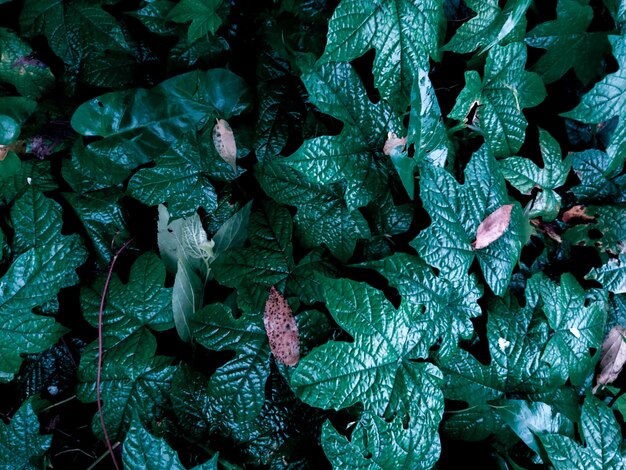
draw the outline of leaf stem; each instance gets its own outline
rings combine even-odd
[[[124,244],[117,252],[112,259],[105,284],[103,288],[98,318],[98,358],[96,384],[96,398],[100,422],[103,432],[106,445],[116,470],[121,470],[113,453],[114,448],[111,443],[106,427],[103,414],[102,403],[100,389],[101,376],[103,353],[103,312],[107,293],[115,264],[119,255],[134,241],[134,236]]]

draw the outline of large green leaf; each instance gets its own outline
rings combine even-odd
[[[168,19],[177,23],[184,23],[191,22],[188,31],[188,38],[189,42],[193,42],[208,34],[215,34],[217,30],[222,23],[222,19],[218,13],[218,9],[222,4],[224,0],[210,0],[206,1],[196,0],[182,0],[169,11]]]
[[[432,339],[440,339],[441,343],[439,352],[441,356],[449,354],[457,348],[460,340],[469,339],[475,330],[470,319],[481,315],[481,309],[477,302],[482,293],[473,276],[460,277],[449,280],[444,275],[437,276],[430,267],[417,257],[402,253],[396,253],[391,256],[378,261],[369,262],[358,265],[375,269],[381,274],[387,278],[391,286],[397,288],[404,301],[416,306],[423,305],[426,309],[426,313],[432,323],[434,333]]]
[[[570,437],[557,434],[539,433],[538,436],[556,470],[569,470],[573,468],[582,468],[594,470],[611,470],[623,469],[626,463],[620,452],[621,437],[620,428],[611,410],[598,399],[593,396],[588,395],[583,405],[580,431],[584,441],[584,447]]]
[[[13,416],[9,424],[0,422],[0,466],[7,469],[24,470],[34,470],[43,467],[43,455],[49,448],[52,440],[52,436],[39,435],[39,422],[34,410],[32,401],[26,401]]]
[[[0,281],[0,381],[9,381],[18,370],[23,360],[22,354],[39,352],[53,345],[66,330],[51,317],[33,314],[32,309],[54,299],[60,289],[74,284],[77,280],[76,269],[86,260],[86,253],[80,240],[77,235],[67,236],[61,235],[62,220],[59,206],[35,190],[31,190],[23,195],[16,203],[12,216],[17,239],[22,253],[15,259]]]
[[[79,106],[72,117],[72,127],[83,136],[103,136],[104,141],[95,141],[99,146],[108,147],[111,151],[120,146],[124,147],[126,153],[133,154],[130,158],[136,161],[148,161],[166,150],[184,134],[213,121],[215,117],[227,119],[244,111],[250,106],[249,91],[244,81],[233,73],[225,69],[213,69],[206,71],[195,71],[172,77],[149,90],[143,89],[136,89],[110,93],[97,97]]]
[[[426,163],[421,169],[420,196],[432,220],[431,225],[419,234],[411,243],[425,261],[440,270],[443,275],[452,281],[465,276],[473,260],[477,258],[487,283],[497,295],[502,295],[507,288],[512,271],[517,263],[523,243],[523,222],[519,205],[515,203],[508,228],[500,238],[485,248],[474,250],[471,244],[475,239],[478,226],[489,215],[503,205],[509,203],[504,181],[496,163],[487,146],[483,146],[472,158],[465,171],[465,182],[462,186],[445,170]]]
[[[329,23],[328,40],[324,53],[320,60],[323,63],[334,61],[350,61],[360,56],[373,47],[376,51],[373,71],[375,79],[375,86],[380,89],[382,97],[388,100],[398,111],[404,111],[409,99],[411,87],[419,69],[428,69],[429,56],[438,61],[440,57],[439,48],[445,29],[445,21],[443,13],[442,2],[434,0],[377,0],[373,2],[362,0],[342,0],[336,9]]]
[[[567,158],[563,160],[559,144],[548,132],[540,129],[540,148],[543,160],[543,168],[538,167],[531,159],[522,157],[510,157],[500,162],[500,167],[506,180],[523,194],[530,195],[535,188],[540,190],[535,196],[529,207],[528,213],[529,217],[541,217],[546,221],[551,221],[555,219],[561,207],[561,197],[554,190],[564,185],[570,170],[570,162]]]
[[[107,293],[106,301],[102,316],[103,320],[103,335],[121,341],[144,326],[159,331],[173,327],[171,304],[171,288],[164,287],[165,277],[165,268],[157,256],[150,252],[146,252],[136,260],[131,269],[128,283],[122,283],[117,275],[113,275],[110,281]],[[84,317],[92,326],[97,327],[101,298],[105,280],[104,275],[92,285],[83,288],[81,294],[81,305]]]
[[[439,456],[438,424],[442,415],[442,395],[438,386],[441,380],[440,372],[432,364],[413,362],[424,356],[433,340],[427,320],[419,308],[403,303],[398,310],[394,309],[380,291],[351,280],[326,278],[322,281],[327,306],[336,322],[354,338],[353,342],[331,341],[315,349],[301,361],[291,378],[292,388],[302,400],[313,406],[338,410],[359,403],[376,415],[370,424],[365,418],[357,433],[374,432],[370,427],[382,426],[381,434],[388,436],[380,449],[375,442],[369,450],[379,453],[374,461],[388,462],[392,459],[402,462],[424,461],[425,468],[429,468]],[[353,447],[327,428],[326,445],[334,462],[346,461],[339,456],[344,452],[363,454],[363,437],[356,437]],[[404,453],[395,456],[393,451],[396,444],[404,448]],[[389,420],[396,417],[392,425],[381,420],[383,416]],[[421,436],[420,446],[414,442],[417,435]],[[409,442],[416,446],[411,449]],[[403,426],[408,420],[409,426]]]
[[[163,415],[175,367],[169,367],[171,359],[163,356],[156,356],[156,339],[147,329],[142,328],[121,341],[112,336],[106,337],[103,346],[102,367],[100,388],[103,405],[103,415],[108,434],[112,440],[121,437],[130,425],[134,416],[147,421],[151,420]],[[96,382],[98,363],[98,341],[94,341],[83,351],[78,370],[78,382],[76,394],[79,400],[86,402],[96,402]],[[92,430],[98,436],[102,436],[102,427],[97,413],[92,422]]]
[[[236,357],[218,368],[210,379],[206,392],[212,399],[207,403],[209,416],[219,416],[218,426],[228,429],[253,420],[258,416],[265,398],[265,385],[270,369],[270,349],[261,314],[256,313],[243,315],[235,320],[229,308],[221,304],[210,304],[198,312],[191,320],[192,333],[198,343],[209,349],[219,351],[235,351]]]
[[[536,106],[542,102],[546,95],[545,87],[537,74],[524,70],[527,56],[525,45],[519,41],[505,46],[495,46],[491,49],[487,58],[482,82],[477,71],[465,71],[465,85],[448,117],[461,121],[467,126],[480,132],[491,147],[496,157],[505,157],[513,155],[519,150],[524,141],[527,122],[521,110]]]
[[[593,9],[579,0],[559,0],[557,6],[557,16],[555,20],[542,23],[526,34],[525,40],[528,45],[548,50],[535,64],[532,69],[539,74],[547,85],[562,77],[571,67],[584,84],[588,84],[598,73],[602,58],[609,50],[609,45],[604,32],[586,32],[593,19]]]
[[[505,6],[501,11],[498,0],[466,0],[466,4],[477,13],[460,27],[450,41],[445,45],[444,50],[449,50],[460,53],[470,53],[482,46],[481,53],[496,45],[502,45],[521,40],[525,31],[525,14],[531,3],[531,0],[508,0]]]

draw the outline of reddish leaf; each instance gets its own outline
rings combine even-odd
[[[391,155],[399,150],[400,152],[406,145],[407,141],[407,137],[400,138],[393,132],[389,132],[387,140],[384,144],[383,151],[385,155]]]
[[[597,384],[592,391],[595,393],[600,386],[609,384],[616,380],[623,368],[626,361],[626,329],[620,326],[616,326],[610,330],[603,343],[602,348],[600,364],[600,373],[597,377]]]
[[[476,239],[472,244],[472,249],[481,249],[486,247],[501,237],[509,226],[511,217],[511,212],[513,207],[512,203],[507,205],[504,205],[497,209],[483,220],[478,227],[476,235]]]
[[[585,210],[585,206],[581,205],[577,205],[564,212],[562,218],[563,222],[568,223],[575,223],[576,219],[582,222],[590,222],[595,220],[595,218],[586,214]]]
[[[288,366],[295,366],[298,362],[300,357],[299,346],[299,335],[296,322],[291,310],[287,302],[281,294],[272,286],[268,299],[265,305],[264,316],[264,323],[270,345],[271,351],[278,361]]]

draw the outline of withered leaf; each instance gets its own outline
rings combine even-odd
[[[476,239],[472,244],[472,249],[481,249],[486,247],[501,237],[509,226],[511,218],[512,204],[510,204],[501,206],[483,220],[477,228]]]
[[[586,214],[585,210],[585,206],[581,205],[576,205],[564,212],[562,218],[563,222],[568,223],[575,223],[576,219],[584,223],[586,222],[590,222],[595,220],[595,218]]]
[[[616,326],[610,330],[602,345],[600,365],[600,373],[597,377],[597,383],[592,392],[596,393],[597,389],[601,386],[609,384],[616,380],[623,368],[626,361],[626,329],[620,326]]]
[[[383,151],[385,155],[392,155],[397,148],[400,147],[400,152],[406,145],[407,137],[400,138],[393,132],[389,132],[386,140],[383,147]]]
[[[237,149],[235,138],[232,129],[227,121],[223,119],[217,119],[212,134],[214,144],[218,153],[222,159],[232,166],[233,169],[236,173],[237,167],[236,161]]]
[[[269,340],[271,351],[278,361],[288,366],[294,366],[298,363],[300,356],[300,349],[298,328],[290,307],[285,298],[272,286],[270,292],[269,297],[265,305],[264,314],[264,323],[266,332]]]

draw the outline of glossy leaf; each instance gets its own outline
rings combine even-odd
[[[43,462],[43,455],[49,448],[52,440],[52,436],[41,435],[39,431],[40,425],[34,410],[32,401],[26,401],[12,417],[9,424],[0,423],[0,466],[5,468],[26,469],[42,468]]]

